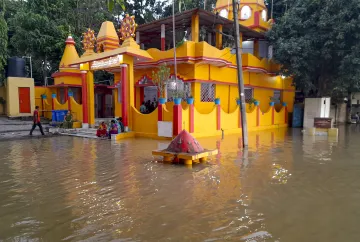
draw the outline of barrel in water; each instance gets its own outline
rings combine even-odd
[[[26,71],[25,66],[26,64],[25,59],[17,57],[12,57],[8,59],[8,72],[7,76],[10,77],[26,77]]]

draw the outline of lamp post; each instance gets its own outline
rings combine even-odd
[[[32,57],[30,56],[22,56],[22,58],[29,59],[30,61],[30,73],[32,79]]]

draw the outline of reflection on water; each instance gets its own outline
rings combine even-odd
[[[250,134],[250,150],[241,151],[241,139],[236,136],[225,136],[224,140],[213,138],[199,140],[203,147],[220,149],[220,153],[206,165],[195,166],[191,169],[182,166],[164,165],[155,161],[151,156],[152,150],[164,145],[164,141],[160,142],[144,139],[128,140],[116,143],[67,137],[7,142],[0,143],[0,240],[13,240],[76,241],[80,240],[103,241],[117,240],[126,241],[342,241],[358,241],[360,233],[357,228],[360,221],[360,172],[359,155],[360,127],[354,126],[340,130],[339,140],[329,140],[325,137],[302,137],[300,130],[280,130]]]

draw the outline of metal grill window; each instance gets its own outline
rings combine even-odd
[[[187,98],[191,96],[191,83],[185,82],[187,83],[181,82],[179,82],[177,87],[179,90],[183,90],[183,93],[182,98],[186,99]],[[174,98],[174,92],[176,92],[176,88],[175,91],[173,86],[173,88],[169,85],[167,85],[167,100],[168,102],[172,102]]]
[[[214,102],[215,98],[215,84],[207,83],[201,83],[201,102]]]
[[[254,92],[253,93],[253,88],[245,88],[244,91],[245,97],[245,101],[246,103],[250,103],[254,96],[253,94]]]

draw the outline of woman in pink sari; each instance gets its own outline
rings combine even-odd
[[[111,120],[111,122],[109,131],[108,135],[109,133],[109,139],[111,139],[111,135],[114,134],[118,134],[118,126],[115,121],[116,120]]]

